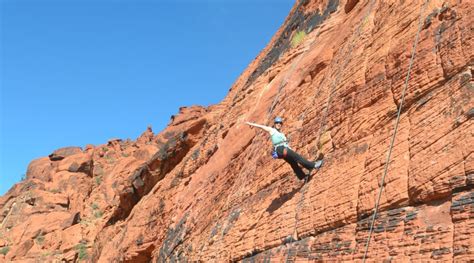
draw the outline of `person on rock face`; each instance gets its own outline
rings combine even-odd
[[[248,125],[260,128],[268,132],[270,135],[274,150],[272,154],[275,158],[283,158],[292,168],[295,172],[297,177],[301,180],[305,178],[306,176],[299,166],[298,164],[300,164],[304,167],[310,171],[315,168],[320,168],[323,162],[322,160],[324,156],[320,153],[316,161],[312,162],[307,160],[297,153],[290,148],[287,140],[285,136],[281,131],[283,123],[282,118],[276,116],[273,127],[270,127],[250,122],[246,122]]]

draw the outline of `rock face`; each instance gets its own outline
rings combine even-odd
[[[114,139],[103,145],[61,149],[47,157],[34,160],[29,166],[26,180],[15,185],[0,201],[0,261],[55,261],[132,262],[319,261],[361,261],[370,232],[372,237],[367,250],[368,261],[448,261],[465,262],[474,261],[474,154],[473,104],[474,86],[473,10],[471,1],[366,1],[310,0],[297,2],[284,24],[268,45],[237,80],[222,103],[205,108],[197,106],[182,108],[165,130],[155,135],[150,127],[135,141]],[[307,184],[297,180],[290,166],[282,160],[273,160],[269,153],[271,145],[265,132],[248,127],[245,120],[269,125],[276,115],[286,119],[283,129],[296,151],[310,158],[320,150],[326,154],[325,164]],[[400,105],[402,109],[374,224],[371,231],[372,214],[375,208]],[[419,27],[420,31],[410,76],[406,78]],[[402,95],[406,82],[408,85],[402,105]]]

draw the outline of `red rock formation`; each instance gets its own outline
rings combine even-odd
[[[297,3],[281,28],[268,45],[239,78],[221,103],[205,108],[196,106],[181,109],[165,130],[154,136],[150,128],[135,141],[112,140],[103,145],[65,149],[30,163],[26,180],[17,184],[0,199],[0,261],[74,261],[87,260],[100,262],[235,261],[359,261],[363,258],[371,221],[404,87],[421,16],[421,30],[401,115],[367,255],[368,261],[447,261],[466,262],[474,260],[474,161],[473,96],[474,92],[473,11],[470,1],[375,1],[310,0]],[[294,149],[306,156],[314,156],[318,148],[325,152],[326,163],[305,186],[294,175],[288,164],[269,156],[270,143],[266,133],[245,126],[245,120],[268,124],[275,115],[285,117],[284,129]],[[300,43],[291,40],[296,33],[304,30],[307,34]]]

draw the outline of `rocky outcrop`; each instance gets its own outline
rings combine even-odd
[[[473,261],[474,203],[474,132],[472,120],[474,85],[473,10],[467,1],[356,1],[307,0],[297,2],[284,24],[267,46],[236,81],[223,102],[209,107],[183,107],[164,130],[155,135],[150,126],[136,141],[113,139],[106,144],[58,151],[48,157],[35,160],[29,165],[26,180],[17,184],[0,199],[0,261],[55,261],[132,262],[315,261],[362,261],[370,232],[371,237],[366,256],[371,261]],[[266,133],[245,126],[245,120],[267,124],[277,115],[285,119],[284,130],[295,150],[308,158],[320,151],[325,153],[325,164],[307,184],[298,180],[289,165],[281,160],[273,160],[269,153],[271,146]],[[383,187],[381,183],[400,104],[402,109]],[[419,27],[419,37],[410,75],[406,77]],[[382,188],[375,222],[371,230],[372,216]],[[408,87],[402,104],[402,94],[407,82]]]
[[[65,158],[66,157],[82,152],[82,149],[79,147],[65,147],[55,151],[51,154],[49,156],[50,160],[53,161],[59,161]]]

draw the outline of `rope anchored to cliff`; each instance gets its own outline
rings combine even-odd
[[[368,10],[364,17],[359,24],[357,29],[356,34],[352,39],[348,47],[348,51],[344,53],[345,60],[338,68],[336,75],[337,76],[334,80],[331,86],[327,101],[325,107],[323,116],[321,120],[321,124],[316,142],[318,145],[322,135],[326,130],[326,120],[329,113],[329,109],[335,89],[339,82],[342,74],[343,69],[347,66],[350,56],[346,55],[351,53],[354,47],[355,40],[360,37],[361,31],[363,26],[365,26],[367,19],[371,12],[375,2],[375,0],[372,0]],[[302,205],[303,205],[304,201],[305,194],[308,186],[308,175],[305,178],[305,184],[302,191],[301,198],[296,208],[295,215],[295,222],[292,236],[296,236],[296,239],[292,237],[289,243],[292,243],[298,240],[297,233],[297,225],[299,221],[298,215]],[[287,253],[287,256],[285,262],[288,262],[290,253]],[[295,253],[295,257],[297,257],[298,248]]]
[[[407,74],[405,81],[401,99],[400,102],[400,106],[399,106],[393,134],[387,155],[387,158],[385,164],[384,171],[383,175],[381,179],[380,188],[377,199],[373,216],[371,222],[368,237],[366,244],[363,259],[365,263],[366,259],[375,221],[378,210],[382,192],[383,190],[390,160],[391,154],[393,149],[394,143],[396,136],[401,115],[401,112],[408,84],[408,82],[415,57],[417,44],[418,44],[419,36],[422,26],[422,14],[429,1],[430,0],[426,0],[421,9],[420,9],[418,29],[413,46]]]

